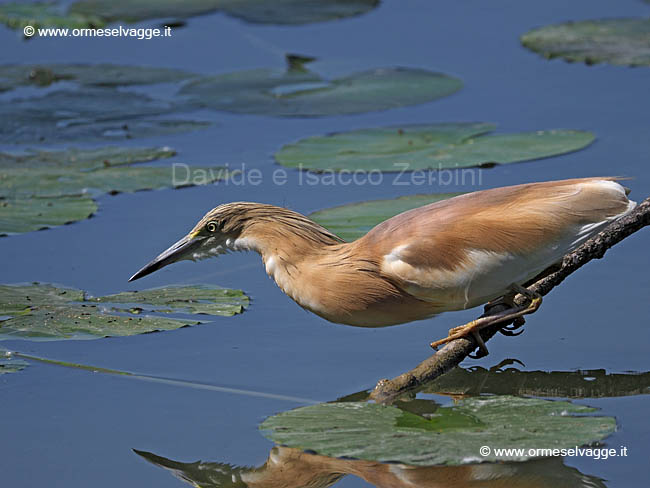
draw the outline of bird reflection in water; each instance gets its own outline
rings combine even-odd
[[[398,463],[384,463],[364,460],[335,458],[309,453],[293,448],[276,446],[271,449],[267,461],[259,467],[234,466],[224,463],[199,461],[191,463],[178,462],[149,452],[134,450],[137,454],[153,464],[165,468],[178,478],[198,488],[324,488],[334,485],[347,475],[355,476],[379,488],[602,488],[606,486],[600,478],[582,473],[576,469],[566,465],[561,457],[537,459],[521,462],[481,463],[456,466],[414,466]],[[422,393],[463,397],[481,394],[512,395],[533,395],[564,398],[602,398],[641,395],[650,393],[650,372],[634,373],[609,373],[604,370],[576,371],[519,371],[514,366],[523,364],[515,359],[507,359],[489,369],[477,368],[456,368],[429,385]],[[435,411],[439,405],[430,399],[419,398],[414,400],[395,402],[394,406],[418,415]],[[362,391],[339,399],[337,401],[366,401],[369,392]]]
[[[379,488],[565,488],[606,488],[602,480],[582,473],[576,469],[565,465],[562,458],[550,458],[519,462],[473,464],[460,466],[432,466],[424,467],[401,464],[387,464],[371,461],[334,458],[304,452],[298,449],[276,446],[271,449],[268,460],[260,467],[241,467],[223,463],[198,461],[191,463],[178,462],[147,452],[135,450],[137,454],[153,464],[165,468],[179,479],[199,488],[325,488],[333,485],[347,475],[356,476]]]

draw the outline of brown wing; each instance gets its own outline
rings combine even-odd
[[[419,296],[428,292],[419,289],[463,287],[463,290],[448,290],[456,295],[462,292],[467,296],[469,285],[479,277],[505,266],[511,273],[515,270],[532,273],[542,266],[549,266],[612,220],[632,209],[634,204],[627,199],[625,189],[612,178],[589,178],[520,185],[471,193],[408,211],[392,218],[375,227],[358,244],[368,247],[374,255],[384,256],[382,271],[389,277],[405,283],[405,288]]]

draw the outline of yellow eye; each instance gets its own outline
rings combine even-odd
[[[217,231],[218,229],[218,225],[216,222],[212,221],[207,224],[206,227],[205,227],[208,232],[213,233]]]

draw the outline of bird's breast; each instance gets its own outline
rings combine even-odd
[[[267,273],[285,293],[302,307],[331,322],[362,327],[381,327],[428,318],[440,312],[439,307],[430,302],[425,302],[397,288],[377,272],[359,271],[355,266],[333,265],[328,258],[325,263],[317,259],[304,261],[298,264],[288,264],[288,260],[276,255],[270,255],[264,261]]]
[[[276,255],[271,255],[264,260],[265,268],[268,275],[272,278],[282,291],[302,307],[307,309],[317,314],[322,315],[325,311],[318,292],[314,288],[300,268],[294,265],[288,265],[286,260]]]

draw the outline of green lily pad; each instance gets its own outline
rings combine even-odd
[[[28,150],[21,153],[0,153],[0,168],[20,169],[31,168],[39,168],[62,169],[78,171],[86,171],[133,164],[172,157],[177,153],[169,147],[132,147],[107,146],[107,147],[85,149],[69,148],[63,151]]]
[[[94,149],[70,149],[62,151],[34,151],[21,154],[0,153],[0,197],[9,202],[13,199],[36,197],[45,197],[80,196],[92,190],[96,193],[110,193],[169,187],[174,186],[174,167],[163,167],[135,166],[135,164],[173,156],[176,152],[167,147],[157,148],[135,148],[106,147]]]
[[[51,92],[41,97],[12,100],[11,103],[0,104],[0,144],[43,143],[53,144],[74,141],[115,141],[140,137],[159,136],[203,128],[209,123],[180,120],[165,120],[158,117],[168,114],[177,108],[175,104],[150,98],[145,95],[106,88],[85,88],[78,90],[62,90]]]
[[[0,196],[7,194],[9,196],[30,194],[43,197],[51,197],[68,196],[87,192],[97,196],[106,193],[116,194],[124,192],[128,193],[137,191],[189,186],[193,186],[191,181],[186,178],[186,168],[190,168],[190,172],[200,171],[202,175],[209,175],[212,170],[212,176],[207,180],[201,180],[203,185],[220,179],[224,179],[227,173],[223,168],[191,167],[184,165],[178,170],[173,167],[135,167],[131,166],[102,169],[80,173],[43,168],[37,169],[16,169],[12,170],[0,169]]]
[[[199,106],[235,113],[280,116],[322,116],[361,113],[424,103],[452,94],[462,88],[462,82],[450,76],[419,69],[397,68],[382,68],[353,74],[343,78],[325,80],[319,75],[303,69],[290,69],[285,72],[268,69],[258,69],[202,78],[189,82],[180,90],[180,94],[188,96],[190,100]]]
[[[93,300],[100,303],[125,304],[135,304],[139,306],[150,307],[152,311],[158,311],[177,310],[186,313],[231,316],[241,312],[248,304],[248,299],[241,290],[203,286],[192,287],[188,296],[188,287],[180,286],[169,287],[136,292],[131,291],[97,298]]]
[[[333,403],[304,407],[270,417],[261,424],[260,428],[269,439],[282,445],[313,451],[321,455],[387,462],[397,462],[421,466],[442,464],[457,465],[475,462],[522,461],[538,457],[546,457],[540,449],[567,449],[600,441],[616,430],[616,420],[610,417],[587,416],[594,408],[564,402],[506,396],[468,398],[453,407],[441,407],[430,420],[390,406],[364,403]],[[449,426],[442,419],[444,409],[475,420],[459,427],[457,422]],[[522,451],[499,455],[494,452],[498,448],[514,448]],[[491,451],[483,456],[479,453],[482,446],[491,446]]]
[[[94,200],[88,196],[79,195],[63,196],[57,198],[39,197],[21,197],[6,199],[0,197],[0,236],[22,233],[45,229],[86,219],[93,215],[97,210],[97,206]]]
[[[347,241],[351,241],[363,236],[376,225],[402,212],[459,195],[461,193],[448,193],[446,194],[422,194],[399,197],[394,199],[376,200],[350,204],[334,207],[311,213],[309,217],[313,220]]]
[[[191,167],[186,165],[166,167],[156,166],[134,166],[134,164],[172,156],[176,153],[169,148],[128,148],[106,147],[95,149],[70,149],[63,151],[36,151],[20,154],[0,153],[0,236],[42,229],[85,219],[97,211],[97,206],[90,196],[106,193],[131,192],[148,189],[190,186],[196,184],[207,184],[228,177],[228,172],[223,168]],[[199,173],[200,178],[192,178]]]
[[[366,129],[307,138],[283,147],[275,156],[276,161],[285,166],[317,171],[334,170],[396,171],[430,169],[447,169],[471,167],[489,164],[506,164],[549,157],[582,149],[594,141],[594,135],[588,132],[569,130],[552,130],[523,133],[486,135],[497,127],[492,123],[437,123],[432,124]]]
[[[19,359],[13,358],[10,352],[0,348],[0,375],[10,373],[17,372],[23,370],[30,364],[26,361]]]
[[[605,62],[616,65],[643,66],[650,66],[650,18],[621,18],[617,19],[587,20],[546,26],[532,30],[521,36],[521,41],[523,45],[547,58],[561,57],[570,62],[583,62],[590,64]]]
[[[180,70],[154,67],[102,64],[88,65],[80,64],[32,64],[28,65],[8,65],[0,66],[0,91],[7,90],[20,86],[47,86],[59,81],[73,81],[82,85],[110,87],[114,86],[139,85],[179,82],[195,75]]]
[[[105,23],[100,17],[90,14],[88,15],[76,13],[66,13],[64,6],[53,4],[55,3],[6,3],[0,5],[0,23],[4,23],[10,28],[19,30],[29,25],[36,29],[44,27],[61,28],[96,28],[103,27]]]
[[[107,21],[122,20],[132,22],[155,18],[186,18],[204,14],[218,10],[237,18],[250,22],[268,24],[303,24],[333,20],[362,14],[373,9],[379,4],[379,0],[275,0],[271,2],[264,0],[187,0],[180,2],[176,0],[81,0],[74,3],[69,10],[73,14],[84,16],[98,16]]]
[[[163,330],[172,330],[188,325],[196,325],[203,321],[198,319],[180,319],[149,315],[142,312],[186,314],[204,314],[230,316],[241,313],[248,304],[248,299],[240,290],[227,290],[217,287],[205,285],[184,286],[156,289],[88,299],[83,291],[37,283],[30,285],[0,285],[0,316],[11,318],[0,321],[0,339],[18,338],[34,340],[78,339],[92,339],[110,336],[125,336]],[[140,292],[144,298],[140,299],[136,297]]]

